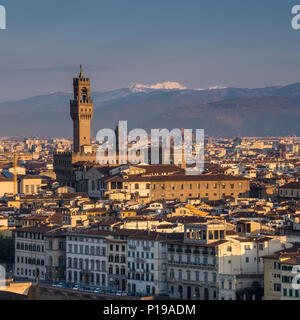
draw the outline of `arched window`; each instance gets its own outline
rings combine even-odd
[[[85,103],[86,102],[88,101],[87,90],[87,88],[83,87],[81,91],[81,101]]]

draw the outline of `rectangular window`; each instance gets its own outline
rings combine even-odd
[[[281,291],[281,284],[274,284],[274,291],[279,292]]]
[[[285,287],[283,290],[283,295],[286,296],[287,296],[287,289]]]

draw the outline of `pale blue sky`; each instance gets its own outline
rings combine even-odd
[[[164,81],[177,81],[188,87],[197,88],[216,86],[257,87],[280,84],[286,84],[300,81],[300,31],[294,31],[291,27],[291,7],[300,1],[286,0],[145,0],[59,0],[0,0],[0,4],[5,5],[7,10],[7,31],[0,30],[0,101],[20,98],[57,91],[71,91],[72,80],[81,62],[92,79],[93,91],[102,91],[128,86],[134,83],[151,84]]]

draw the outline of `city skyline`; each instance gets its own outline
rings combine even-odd
[[[152,316],[201,315],[206,304],[197,301],[300,300],[300,66],[298,57],[300,49],[300,6],[293,1],[255,0],[201,0],[103,1],[54,0],[48,1],[28,0],[19,3],[0,0],[0,231],[0,300],[94,300],[97,316]],[[69,317],[87,318],[94,308],[63,308]],[[28,313],[30,317],[42,315],[35,311]],[[24,308],[10,308],[9,314],[18,309],[24,313]],[[50,308],[57,318],[58,308]]]

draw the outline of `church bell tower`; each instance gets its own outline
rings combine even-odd
[[[85,77],[82,70],[82,66],[80,66],[80,73],[78,78],[74,78],[73,81],[74,99],[70,101],[70,111],[71,117],[73,121],[73,152],[78,153],[85,153],[86,151],[91,149],[91,120],[93,116],[93,102],[90,96],[90,79]]]

